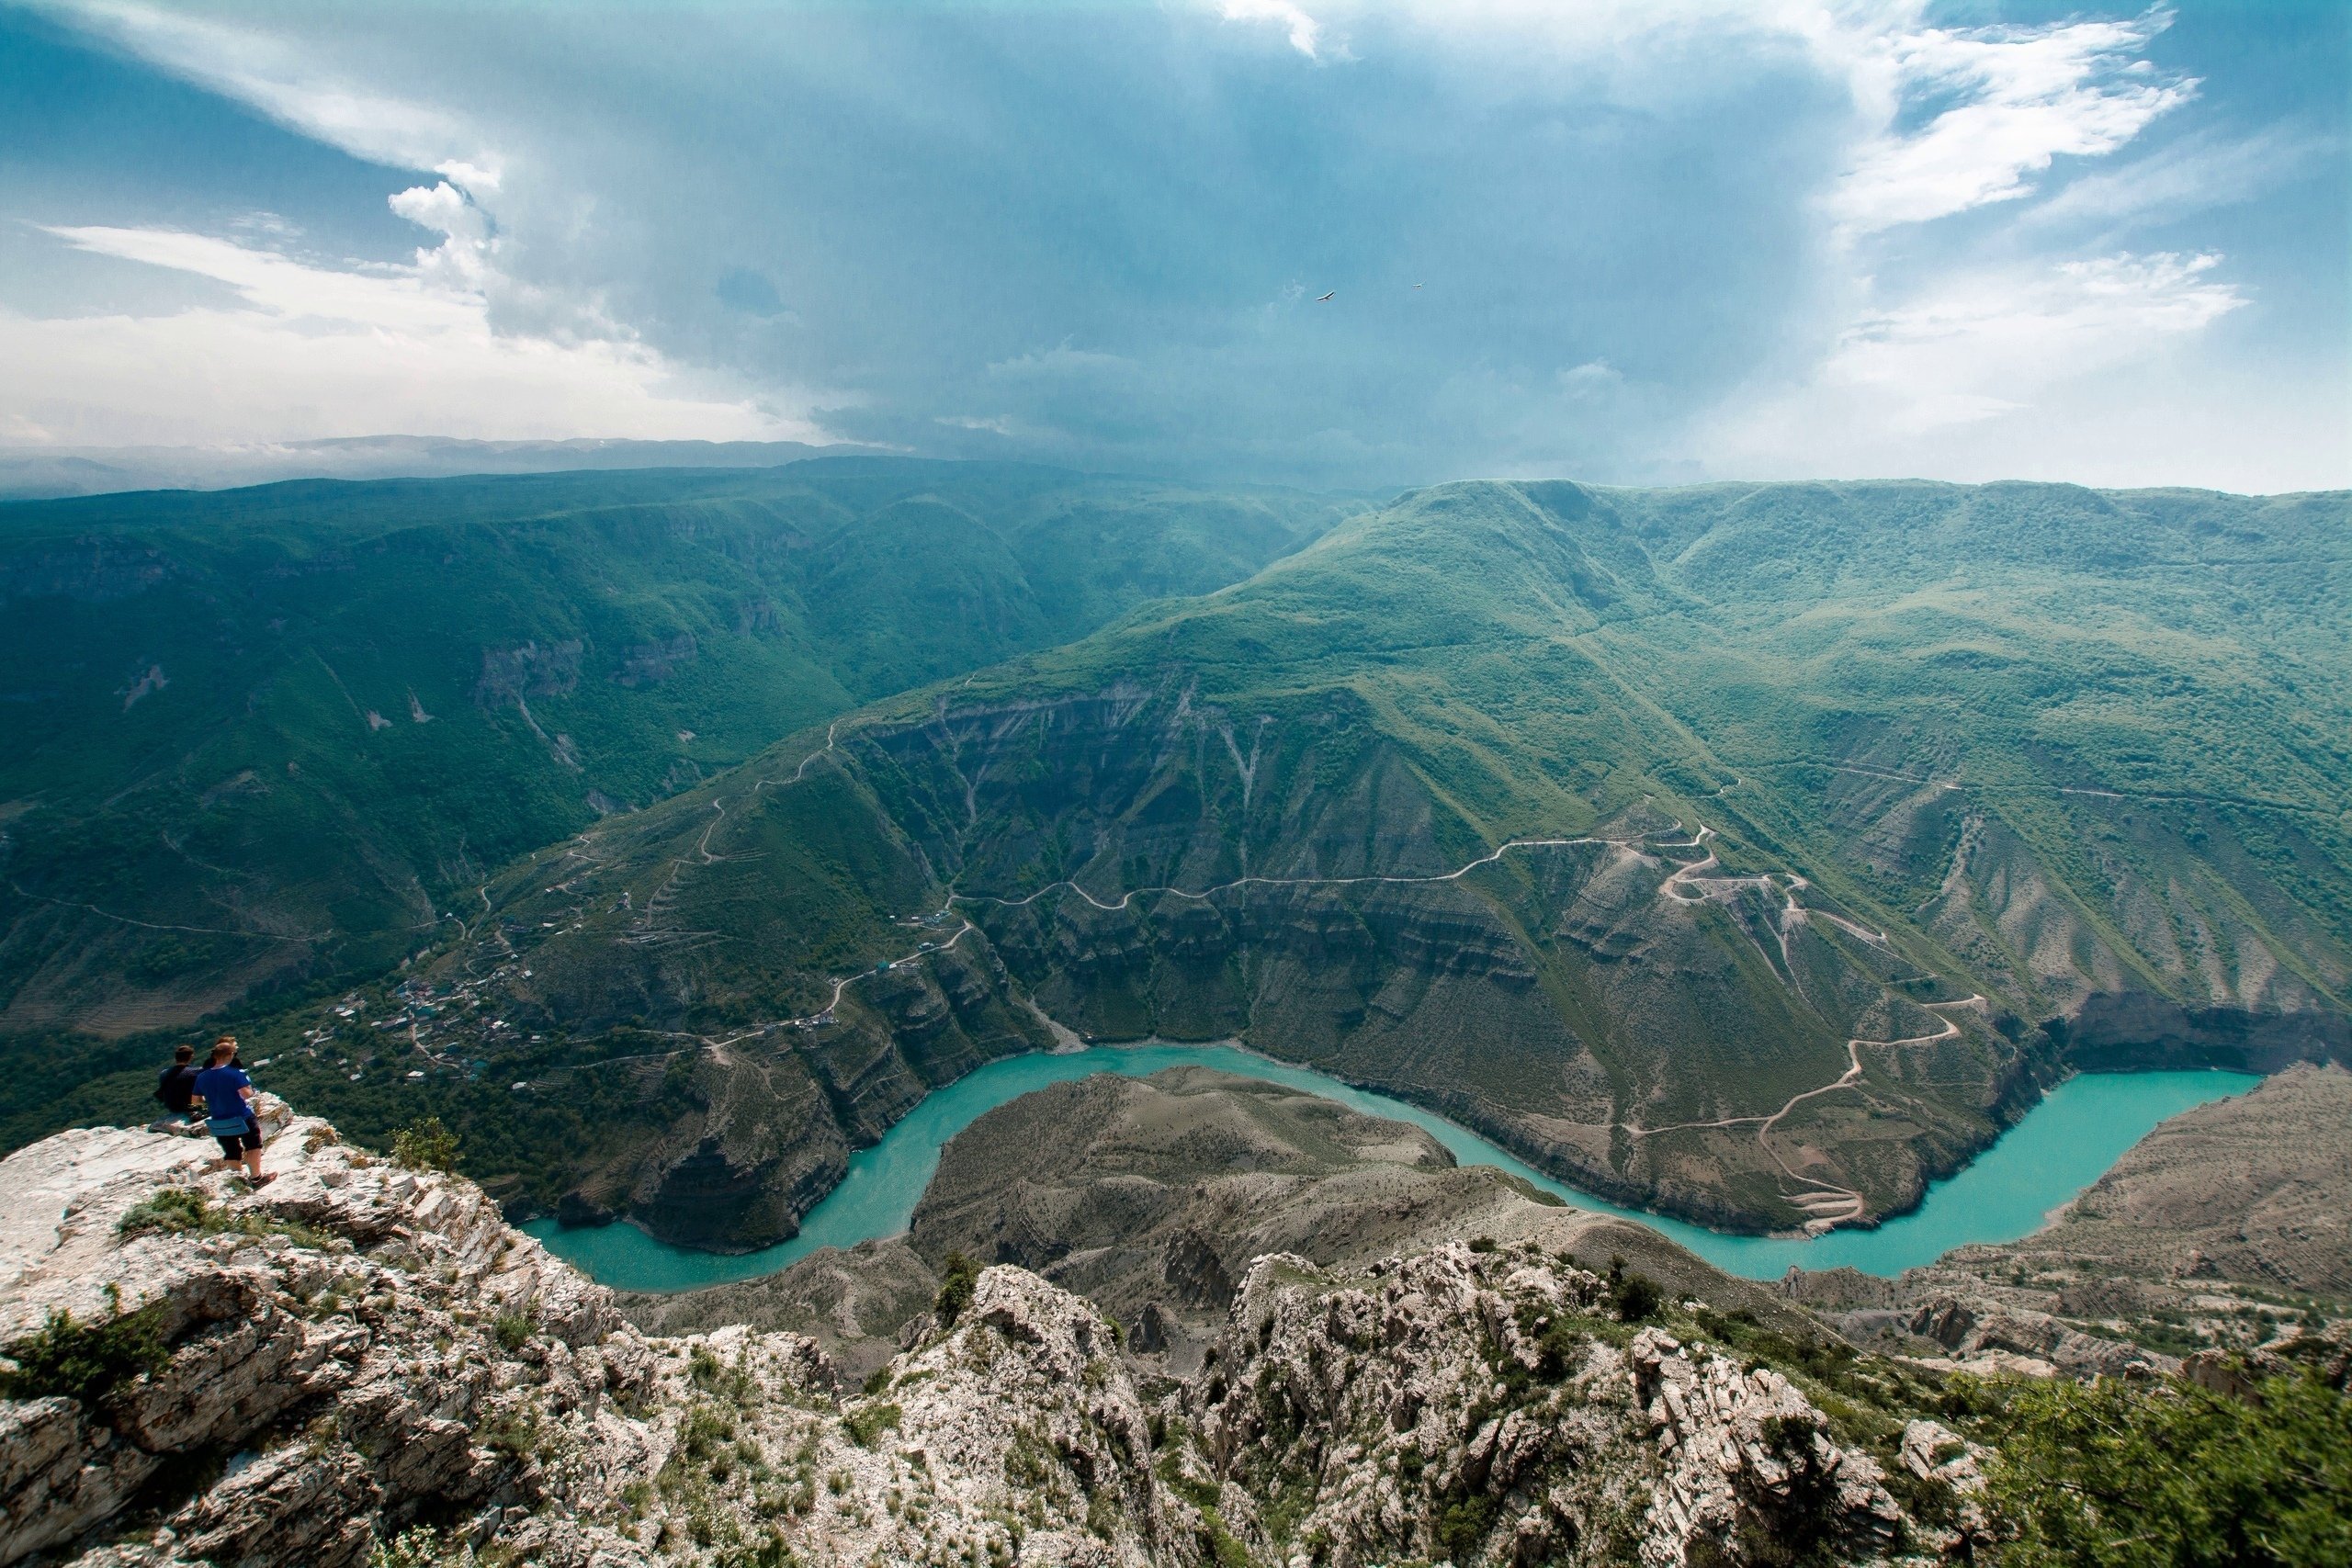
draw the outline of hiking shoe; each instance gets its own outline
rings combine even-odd
[[[249,1184],[253,1189],[257,1190],[273,1182],[278,1178],[278,1173],[267,1173],[255,1178],[248,1178]]]

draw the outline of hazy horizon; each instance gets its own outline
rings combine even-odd
[[[1186,476],[1169,470],[1104,468],[1012,454],[990,457],[897,453],[848,443],[828,445],[582,437],[513,441],[390,434],[232,446],[45,447],[0,445],[0,504],[168,491],[213,491],[314,479],[350,482],[512,478],[598,471],[763,469],[822,458],[906,457],[938,462],[1002,462],[1069,472],[1071,476],[1185,483]],[[1920,474],[1790,476],[1781,479],[1731,473],[1692,480],[1616,483],[1570,472],[1473,473],[1398,484],[1358,486],[1232,479],[1240,486],[1377,500],[1450,484],[1569,482],[1604,490],[1665,490],[1804,483],[1843,486],[2073,484],[2052,479],[1944,479]],[[2344,493],[2352,484],[2270,491],[2226,491],[2213,486],[2152,484],[2082,486],[2109,492],[2194,491],[2256,498]]]

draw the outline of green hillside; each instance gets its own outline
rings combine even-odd
[[[382,972],[450,922],[481,913],[481,885],[503,863],[594,822],[673,795],[785,735],[868,699],[1080,636],[1141,600],[1228,584],[1317,534],[1350,507],[1300,493],[1192,489],[1005,466],[829,458],[776,469],[277,485],[222,493],[162,492],[0,506],[0,659],[11,740],[0,763],[0,1030],[121,1032],[193,1019],[251,992]]]
[[[1993,1135],[2058,1057],[2252,1061],[2345,1050],[2352,955],[2352,572],[2346,499],[2098,494],[2060,487],[1815,486],[1622,493],[1563,485],[1463,485],[1421,493],[1204,603],[1150,610],[964,702],[1059,692],[1073,719],[997,748],[974,823],[938,807],[976,759],[913,729],[872,742],[894,754],[880,791],[966,892],[1015,896],[1067,875],[1103,902],[1132,887],[1206,888],[1246,874],[1299,880],[1102,909],[1065,890],[1016,908],[967,905],[1019,976],[1062,1018],[1113,1034],[1241,1029],[1259,1045],[1430,1101],[1600,1190],[1749,1224],[1886,1213]],[[1616,842],[1523,851],[1456,883],[1316,885],[1312,878],[1442,874],[1511,839],[1583,835]],[[1074,742],[1112,678],[1148,682],[1152,695]],[[1133,772],[1070,792],[1080,765],[1057,750],[1134,759]],[[1721,863],[1692,880],[1674,873],[1711,851]],[[1170,742],[1187,728],[1216,736],[1187,752]]]
[[[488,878],[429,960],[348,1019],[302,1011],[264,1029],[283,1082],[362,1128],[432,1110],[467,1131],[474,1169],[530,1203],[629,1211],[662,1235],[723,1247],[774,1238],[840,1177],[846,1156],[939,1082],[1066,1028],[1105,1039],[1224,1037],[1440,1108],[1588,1189],[1730,1225],[1816,1225],[1883,1216],[1980,1149],[2071,1061],[2256,1065],[2352,1053],[2352,502],[2036,486],[1806,485],[1645,491],[1487,482],[1435,488],[1351,518],[1233,586],[1137,606],[1085,637],[875,702],[641,810],[605,818]],[[956,571],[890,573],[921,604],[962,592],[975,616],[1014,616],[993,550]],[[872,535],[892,559],[922,527],[910,504]]]

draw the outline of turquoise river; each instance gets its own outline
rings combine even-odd
[[[665,1244],[626,1224],[568,1230],[547,1219],[525,1226],[555,1252],[608,1285],[626,1290],[676,1291],[773,1273],[821,1247],[842,1247],[905,1231],[947,1140],[988,1111],[1040,1088],[1104,1071],[1136,1077],[1178,1066],[1196,1065],[1306,1089],[1366,1113],[1411,1122],[1428,1131],[1464,1165],[1495,1165],[1579,1207],[1645,1224],[1734,1275],[1774,1279],[1792,1264],[1814,1269],[1844,1265],[1885,1276],[1931,1261],[1957,1246],[2013,1240],[2038,1229],[2047,1214],[2094,1181],[2157,1122],[2197,1105],[2242,1091],[2260,1080],[2251,1074],[2186,1071],[2078,1075],[2050,1094],[1989,1150],[1951,1179],[1934,1184],[1918,1208],[1871,1230],[1840,1230],[1812,1241],[1732,1235],[1611,1204],[1565,1186],[1462,1127],[1422,1109],[1228,1045],[1139,1045],[1000,1059],[931,1094],[874,1145],[852,1156],[844,1180],[807,1216],[799,1235],[776,1246],[738,1256],[707,1253]]]

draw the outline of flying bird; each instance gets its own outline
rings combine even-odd
[[[1423,285],[1419,283],[1417,283],[1411,287],[1416,290],[1423,288]]]
[[[1315,302],[1326,302],[1331,300],[1334,297],[1337,290],[1332,290],[1317,298]]]

